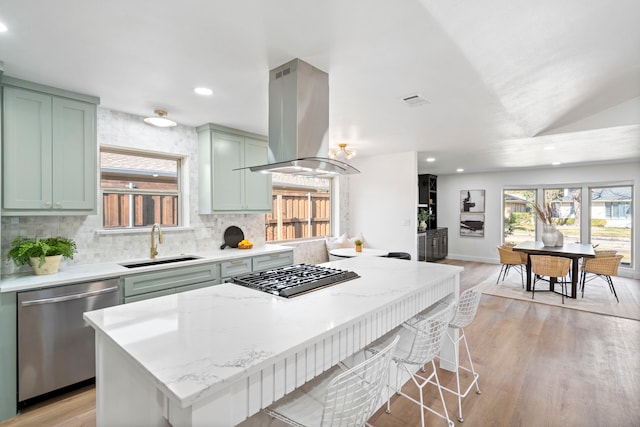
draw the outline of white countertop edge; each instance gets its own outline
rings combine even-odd
[[[118,277],[146,272],[234,259],[250,257],[273,253],[277,253],[290,251],[295,248],[281,245],[265,244],[267,245],[246,249],[227,248],[223,250],[203,251],[196,251],[182,254],[159,256],[158,260],[190,255],[199,257],[199,259],[135,268],[127,268],[120,264],[150,261],[150,258],[133,259],[95,264],[76,264],[67,266],[61,265],[59,272],[51,275],[36,275],[31,273],[2,276],[0,280],[0,293],[13,292],[63,285],[79,282],[93,281]]]

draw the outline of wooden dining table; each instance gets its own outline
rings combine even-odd
[[[595,258],[595,250],[591,244],[575,243],[567,243],[562,246],[545,246],[543,242],[539,241],[525,241],[513,247],[513,251],[522,252],[527,253],[527,263],[526,267],[527,275],[526,290],[531,291],[532,276],[531,271],[531,255],[545,255],[563,257],[572,259],[571,280],[571,292],[568,296],[575,299],[577,294],[578,270],[579,258]],[[553,281],[550,279],[550,290],[553,290]]]

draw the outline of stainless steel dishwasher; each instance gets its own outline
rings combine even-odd
[[[18,401],[21,402],[88,379],[95,377],[95,346],[93,329],[83,319],[84,312],[103,308],[119,304],[121,300],[120,295],[119,279],[111,279],[102,281],[79,283],[17,293],[18,335]]]

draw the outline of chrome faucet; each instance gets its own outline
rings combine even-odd
[[[157,226],[158,234],[158,243],[161,244],[163,243],[162,232],[159,224],[156,223],[152,225],[151,232],[151,239],[150,254],[150,258],[153,259],[158,255],[157,247],[155,243],[155,234],[154,232]]]

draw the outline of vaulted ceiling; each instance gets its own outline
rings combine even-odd
[[[454,173],[457,167],[469,172],[550,166],[553,160],[568,164],[640,160],[640,3],[636,0],[597,1],[591,0],[488,0],[484,1],[442,0],[224,0],[134,0],[0,0],[0,20],[9,30],[0,34],[0,56],[6,75],[101,97],[101,106],[147,117],[157,108],[167,109],[170,117],[183,125],[194,126],[210,122],[262,134],[268,131],[268,71],[297,57],[327,72],[330,78],[330,144],[347,143],[363,157],[405,151],[419,151],[419,171],[440,174]],[[430,102],[419,106],[408,106],[401,98],[420,93]],[[209,86],[215,94],[204,98],[193,93],[194,86]],[[437,159],[432,163],[423,162],[428,155]]]

